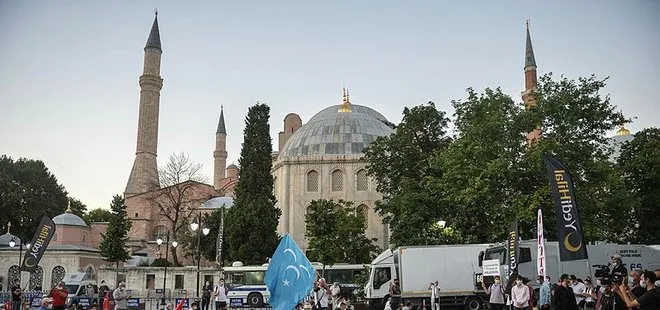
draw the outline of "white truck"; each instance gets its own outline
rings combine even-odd
[[[401,298],[404,303],[409,301],[416,305],[430,307],[431,297],[429,286],[432,281],[439,281],[440,293],[440,308],[457,308],[474,310],[483,309],[486,295],[476,286],[475,277],[482,272],[478,264],[479,253],[484,251],[490,244],[467,244],[460,245],[418,246],[402,247],[392,250],[387,250],[378,256],[371,264],[371,270],[368,282],[365,288],[365,296],[368,309],[379,310],[383,309],[386,295],[389,295],[389,287],[394,279],[399,279],[401,290]]]
[[[546,261],[546,273],[554,282],[563,274],[574,275],[579,278],[585,278],[589,276],[595,281],[594,273],[600,266],[607,265],[611,262],[611,257],[615,254],[619,254],[628,271],[632,269],[646,269],[653,270],[660,267],[660,246],[637,245],[597,242],[587,245],[588,260],[560,261],[558,243],[554,241],[545,241]],[[518,273],[532,280],[537,277],[537,239],[520,241],[518,263]],[[504,275],[508,274],[508,270],[506,250],[506,242],[491,246],[479,255],[479,266],[482,266],[482,260],[500,259],[500,274]],[[492,277],[484,277],[485,284],[492,284]]]

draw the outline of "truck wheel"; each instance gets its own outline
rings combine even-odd
[[[253,294],[249,294],[247,298],[248,304],[251,307],[262,307],[263,305],[263,298],[261,294],[257,293],[251,293]]]
[[[478,297],[470,297],[466,299],[465,304],[465,309],[468,310],[478,310],[482,309],[482,307],[483,301]]]

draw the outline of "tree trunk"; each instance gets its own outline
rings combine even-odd
[[[172,256],[173,262],[174,267],[177,267],[181,265],[179,261],[178,260],[177,252],[175,247],[170,247],[171,252]]]
[[[115,288],[117,288],[119,285],[119,280],[118,276],[119,272],[118,273],[119,269],[119,261],[117,261],[116,264],[116,273],[115,277],[116,276],[115,280],[116,284]]]

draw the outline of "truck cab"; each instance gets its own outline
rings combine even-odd
[[[371,264],[369,279],[364,289],[367,307],[371,309],[379,309],[384,307],[384,298],[389,292],[389,284],[393,279],[393,275],[396,275],[395,264],[392,249],[388,249],[380,254]]]
[[[63,280],[65,282],[65,286],[69,293],[66,302],[66,306],[73,305],[78,305],[80,298],[90,298],[90,304],[92,304],[98,300],[98,287],[96,281],[90,278],[88,274],[80,272],[65,276]],[[87,295],[87,288],[89,284],[94,289],[94,293],[91,297]]]

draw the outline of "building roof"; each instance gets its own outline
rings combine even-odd
[[[393,131],[387,120],[383,115],[369,107],[351,104],[349,112],[342,110],[343,105],[335,105],[324,109],[315,115],[289,138],[279,154],[279,159],[301,156],[314,155],[339,155],[362,154],[365,147],[374,141],[377,137],[390,135]]]
[[[52,219],[53,221],[56,225],[77,226],[84,227],[88,227],[88,226],[83,219],[73,213],[71,208],[69,203],[69,205],[65,213],[56,216]]]
[[[162,52],[162,50],[160,38],[159,29],[157,17],[157,12],[146,44],[144,49],[149,48],[155,48]]]
[[[13,238],[16,243],[18,246],[21,240],[18,237],[13,235],[8,232],[2,235],[0,235],[0,248],[10,248],[9,243]]]

